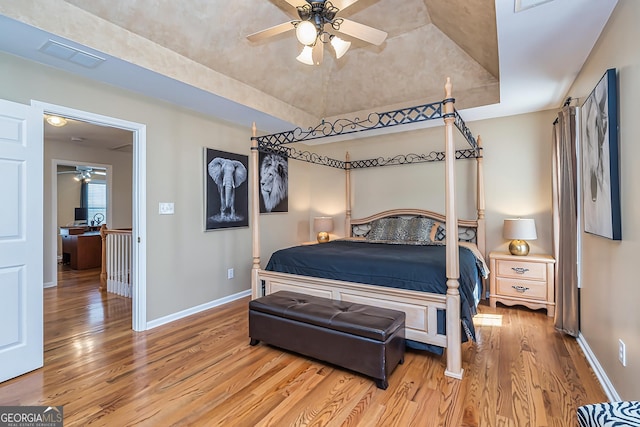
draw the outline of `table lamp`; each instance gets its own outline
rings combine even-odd
[[[314,230],[317,234],[317,239],[318,243],[325,243],[329,242],[329,232],[333,231],[333,217],[314,217]]]
[[[537,239],[536,229],[534,219],[514,218],[516,219],[505,219],[503,229],[503,238],[511,240],[509,250],[512,255],[523,256],[527,255],[529,252],[529,246],[526,240],[533,240]]]

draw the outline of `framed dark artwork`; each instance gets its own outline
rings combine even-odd
[[[249,223],[248,218],[248,156],[205,148],[204,153],[205,201],[205,231],[233,227],[247,227]]]
[[[288,212],[288,159],[284,156],[277,154],[259,152],[260,208],[260,213],[281,212]]]
[[[615,240],[621,240],[621,222],[619,172],[618,117],[618,102],[617,77],[615,69],[608,69],[604,75],[582,105],[582,121],[581,137],[582,143],[582,175],[584,226],[585,232]]]

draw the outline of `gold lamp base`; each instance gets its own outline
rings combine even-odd
[[[516,240],[512,240],[509,246],[509,250],[512,255],[520,256],[524,256],[528,255],[530,249],[528,244],[527,242],[523,240],[519,240],[515,239]]]
[[[328,232],[319,232],[317,235],[317,239],[318,243],[326,243],[330,241],[329,234]]]

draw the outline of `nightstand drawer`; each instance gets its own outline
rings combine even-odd
[[[507,296],[512,296],[522,298],[538,299],[545,300],[547,296],[547,286],[546,282],[542,282],[527,280],[496,278],[496,290],[498,295]]]
[[[547,263],[537,263],[525,261],[502,260],[498,259],[496,262],[496,272],[497,276],[532,280],[547,281]]]

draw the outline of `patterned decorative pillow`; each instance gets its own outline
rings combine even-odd
[[[385,218],[374,221],[369,232],[366,237],[367,241],[382,243],[409,244],[421,244],[440,243],[431,239],[431,232],[434,225],[434,220],[428,218],[418,217],[413,218]]]
[[[428,218],[420,217],[416,217],[408,220],[408,231],[406,240],[410,241],[423,242],[429,242],[433,241],[430,236],[432,229],[434,225],[434,220]]]
[[[393,240],[397,233],[398,225],[400,218],[382,218],[372,222],[370,230],[366,237],[367,240],[372,241],[386,241]]]
[[[640,425],[640,401],[618,401],[584,405],[577,409],[578,422],[580,427],[628,426],[636,426]]]
[[[446,237],[446,233],[445,224],[441,222],[435,221],[434,222],[433,226],[431,230],[430,237],[431,241],[438,242],[444,242]]]

